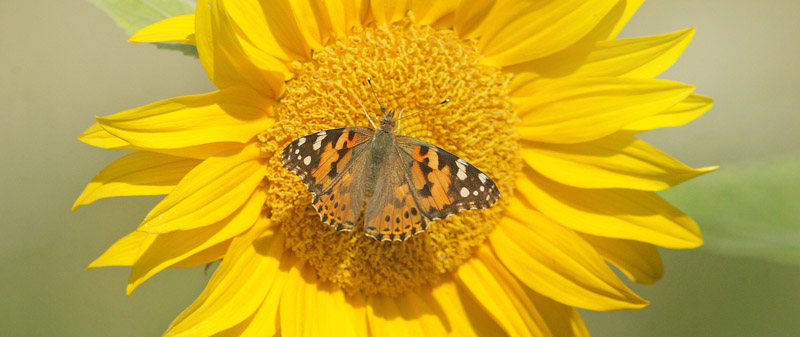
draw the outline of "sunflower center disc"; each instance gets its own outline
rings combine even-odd
[[[397,295],[413,287],[437,281],[441,274],[451,271],[472,256],[474,248],[482,244],[501,216],[507,198],[511,196],[515,180],[522,167],[517,133],[513,127],[517,120],[506,92],[510,77],[498,68],[479,63],[480,55],[474,41],[461,41],[452,30],[437,30],[428,26],[416,27],[402,22],[388,27],[358,28],[348,36],[333,37],[324,50],[314,51],[311,61],[293,63],[295,78],[287,82],[285,94],[278,109],[279,121],[261,134],[262,148],[270,157],[267,163],[268,197],[265,205],[273,222],[279,225],[288,249],[315,267],[320,278],[331,281],[350,293]],[[432,222],[426,232],[414,236],[403,242],[381,242],[364,235],[363,218],[352,232],[337,231],[322,222],[311,204],[312,196],[298,178],[282,166],[279,152],[293,139],[322,130],[352,126],[370,126],[357,102],[362,101],[375,120],[380,117],[379,106],[369,88],[367,77],[371,79],[380,101],[390,109],[412,112],[448,99],[449,103],[437,106],[402,120],[399,134],[422,139],[465,159],[486,173],[495,181],[503,197],[491,209],[466,211],[445,219]]]

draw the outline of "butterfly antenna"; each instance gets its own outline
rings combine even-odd
[[[434,104],[431,105],[427,107],[423,108],[405,116],[403,117],[406,118],[411,117],[420,113],[421,112],[428,110],[440,105],[450,102],[450,100],[448,99],[446,99],[441,102]],[[398,116],[398,123],[400,119]]]
[[[376,125],[369,115],[366,109],[360,100],[356,96],[356,99],[358,103],[361,107],[365,115],[366,116],[373,127],[374,129],[378,129]]]
[[[379,103],[381,111],[384,113],[386,112],[386,106],[379,100],[378,95],[377,95],[371,82],[371,80],[368,76],[367,80],[369,84],[371,90],[377,102]]]
[[[400,129],[400,124],[399,122],[401,118],[403,111],[404,113],[405,107],[404,107],[399,111],[397,120],[397,124],[395,132],[398,132]]]

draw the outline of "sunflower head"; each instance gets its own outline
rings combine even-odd
[[[261,134],[262,146],[269,158],[266,173],[270,187],[267,205],[286,237],[285,246],[315,267],[321,278],[331,281],[350,292],[399,294],[411,288],[437,281],[440,274],[451,271],[471,256],[474,248],[482,244],[503,212],[502,204],[487,210],[467,212],[432,223],[427,231],[400,244],[379,242],[365,235],[362,222],[351,232],[338,232],[322,223],[311,205],[311,196],[297,177],[281,165],[280,151],[289,141],[313,132],[350,126],[370,126],[370,121],[359,111],[361,102],[373,102],[372,84],[380,102],[369,104],[374,107],[386,104],[388,112],[380,118],[380,127],[394,128],[394,110],[416,111],[434,104],[433,108],[403,119],[400,134],[415,137],[447,149],[484,170],[496,181],[501,193],[513,194],[513,185],[522,163],[519,153],[518,133],[513,127],[517,120],[506,91],[512,75],[502,73],[499,67],[482,64],[480,55],[474,41],[461,41],[453,31],[414,26],[408,18],[388,26],[368,27],[355,30],[352,34],[331,39],[327,48],[314,53],[310,61],[294,63],[294,78],[286,83],[286,91],[277,110],[279,118],[273,128]],[[371,109],[370,113],[375,117],[383,110]],[[449,100],[448,104],[438,105],[443,99]]]

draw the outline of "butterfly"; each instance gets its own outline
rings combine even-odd
[[[445,218],[464,210],[489,208],[499,199],[500,193],[492,179],[468,162],[438,147],[416,138],[396,134],[394,112],[380,105],[384,114],[377,127],[361,105],[373,128],[361,127],[348,127],[317,132],[295,139],[282,150],[282,166],[299,176],[313,196],[312,204],[320,215],[321,221],[339,230],[351,231],[363,213],[366,235],[380,241],[403,241],[426,230],[431,221]]]

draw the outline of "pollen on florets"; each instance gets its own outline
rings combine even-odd
[[[282,166],[280,155],[282,149],[292,140],[317,131],[350,126],[370,126],[357,101],[363,102],[373,119],[380,117],[380,109],[366,81],[370,77],[381,104],[391,109],[412,112],[448,99],[448,104],[439,105],[402,120],[399,134],[425,140],[461,157],[485,172],[495,181],[502,195],[512,196],[515,179],[522,167],[517,133],[514,128],[517,118],[507,94],[510,75],[502,72],[500,68],[483,64],[475,42],[460,40],[453,31],[414,26],[405,21],[390,26],[359,28],[347,36],[333,37],[323,50],[314,50],[311,60],[291,64],[296,77],[286,83],[286,92],[278,109],[279,121],[260,135],[263,150],[269,157],[265,173],[269,184],[266,204],[272,221],[280,226],[287,248],[314,267],[319,277],[332,282],[349,292],[399,294],[412,287],[434,282],[444,273],[451,271],[473,255],[474,248],[482,244],[501,216],[505,205],[504,198],[490,209],[462,212],[446,219],[432,222],[427,231],[402,242],[380,242],[366,236],[361,222],[350,232],[338,232],[322,223],[311,204],[312,196],[298,178]]]

